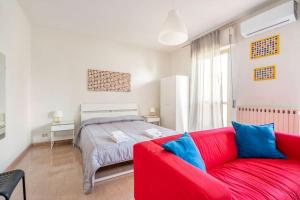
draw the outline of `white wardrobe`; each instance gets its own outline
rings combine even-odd
[[[187,76],[172,76],[161,79],[160,94],[160,108],[161,126],[172,129],[181,132],[188,130],[188,115],[189,93],[189,80]]]

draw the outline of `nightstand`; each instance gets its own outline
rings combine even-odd
[[[142,116],[144,117],[146,122],[156,124],[160,126],[160,117],[159,116],[149,115],[144,115],[146,116]]]
[[[74,121],[63,121],[65,122],[54,123],[54,121],[51,125],[50,130],[51,148],[52,150],[55,141],[70,140],[71,138],[74,148]],[[65,131],[64,132],[64,133],[61,132]],[[69,133],[66,133],[68,131]],[[71,133],[70,135],[70,131]]]

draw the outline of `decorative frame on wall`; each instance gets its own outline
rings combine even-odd
[[[276,35],[259,40],[251,43],[250,46],[250,58],[253,59],[269,56],[276,55],[280,53],[280,34]]]
[[[94,69],[88,69],[88,91],[99,91],[120,92],[130,92],[131,90],[131,74],[129,73],[115,72],[109,71],[105,71]]]
[[[268,66],[259,68],[255,68],[254,71],[254,81],[271,80],[276,79],[276,65],[271,65],[273,66]]]

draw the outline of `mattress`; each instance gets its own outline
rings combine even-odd
[[[162,136],[169,136],[178,133],[175,131],[171,130],[150,123],[146,123],[142,117],[136,116],[123,116],[125,117],[103,118],[95,118],[83,122],[76,137],[76,145],[81,149],[83,164],[83,184],[84,192],[87,193],[91,192],[94,182],[95,174],[97,170],[102,167],[122,162],[128,161],[133,159],[133,145],[136,143],[152,139],[145,135],[145,129],[155,128],[162,132]],[[109,136],[109,132],[120,130],[130,137],[127,142],[119,143],[115,143]]]

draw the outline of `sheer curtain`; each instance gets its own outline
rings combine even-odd
[[[222,127],[223,126],[222,87],[222,74],[220,50],[220,31],[215,31],[192,42],[191,46],[191,50],[192,62],[190,74],[190,97],[189,120],[189,131],[199,130]]]

